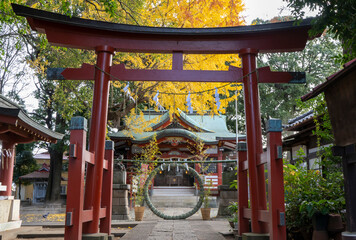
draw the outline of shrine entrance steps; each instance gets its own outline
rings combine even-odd
[[[193,208],[197,203],[200,197],[196,195],[196,191],[195,187],[167,187],[155,187],[150,198],[154,206],[158,208]],[[210,197],[211,201],[210,202],[210,207],[216,207],[218,206],[216,197]]]
[[[155,186],[152,192],[152,196],[193,196],[196,194],[196,190],[195,187],[185,186]]]

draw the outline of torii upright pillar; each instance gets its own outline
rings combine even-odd
[[[246,123],[247,147],[247,154],[249,173],[250,196],[251,206],[251,222],[252,232],[263,233],[268,231],[266,223],[260,222],[258,220],[258,210],[267,210],[266,197],[266,191],[264,173],[264,166],[262,165],[257,166],[257,164],[260,160],[261,153],[263,152],[262,145],[262,137],[260,111],[257,76],[256,61],[257,50],[253,49],[244,49],[239,52],[239,54],[242,59],[242,67],[244,77],[243,81],[244,91],[245,113]]]
[[[99,226],[102,190],[104,156],[105,152],[105,141],[108,106],[109,86],[109,76],[112,60],[112,56],[114,52],[113,48],[109,46],[100,46],[96,48],[97,60],[97,67],[95,70],[94,90],[92,114],[90,129],[90,136],[89,151],[94,152],[95,154],[95,166],[88,165],[87,184],[86,188],[84,209],[93,207],[93,220],[84,224],[83,231],[85,233],[97,233]]]

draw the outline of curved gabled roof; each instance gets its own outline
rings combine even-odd
[[[34,137],[34,141],[37,140],[42,140],[51,142],[55,142],[57,140],[62,139],[64,135],[53,131],[36,122],[25,113],[20,106],[0,94],[0,115],[2,116],[0,119],[0,123],[11,124],[9,125],[20,126],[27,129],[29,131],[37,134],[32,135],[40,135],[40,138]]]
[[[185,129],[162,129],[164,130],[149,132],[145,132],[138,134],[133,133],[134,139],[130,140],[134,143],[138,143],[140,144],[149,142],[156,134],[156,139],[158,140],[165,137],[183,137],[195,141],[200,140],[204,142],[205,144],[210,145],[217,144],[219,140],[236,140],[236,133],[216,133],[196,132],[192,132]],[[115,133],[110,133],[109,136],[112,139],[131,139],[122,131]],[[239,135],[240,138],[245,136]]]
[[[216,144],[221,140],[230,141],[236,141],[236,134],[228,131],[226,124],[226,117],[223,115],[216,116],[192,114],[187,114],[181,111],[179,116],[175,116],[196,131],[192,131],[182,128],[182,126],[170,128],[164,128],[160,130],[155,130],[164,125],[170,120],[169,112],[163,113],[165,114],[155,112],[144,115],[146,120],[151,120],[157,117],[160,117],[160,121],[150,126],[154,129],[152,132],[132,133],[133,139],[132,139],[122,131],[114,133],[110,133],[109,136],[112,139],[130,140],[134,143],[147,143],[156,135],[157,140],[166,137],[183,137],[195,141],[198,139],[202,141],[207,145]],[[239,138],[245,139],[245,135],[239,135]]]
[[[216,115],[212,116],[210,115],[188,114],[180,110],[179,115],[175,113],[175,117],[177,118],[198,132],[208,132],[212,133],[223,132],[229,133],[226,123],[226,115]],[[166,123],[170,120],[170,115],[169,110],[163,114],[155,112],[151,113],[145,112],[144,118],[148,121],[158,117],[160,118],[158,121],[148,126],[154,130],[160,127]]]

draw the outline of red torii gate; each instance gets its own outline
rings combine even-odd
[[[81,69],[66,69],[62,75],[64,79],[95,80],[89,152],[94,153],[95,167],[88,167],[84,209],[92,208],[92,220],[84,224],[83,233],[98,233],[99,219],[106,215],[101,212],[101,204],[103,173],[105,136],[107,117],[109,82],[111,75],[125,81],[193,81],[236,82],[243,76],[244,91],[247,137],[247,164],[244,164],[244,170],[249,170],[250,199],[251,209],[245,204],[240,206],[239,210],[240,220],[245,223],[250,218],[253,233],[264,233],[269,232],[272,239],[285,239],[285,226],[280,218],[284,213],[284,201],[283,188],[275,192],[272,185],[272,191],[276,199],[277,207],[273,204],[275,211],[267,212],[266,195],[262,150],[262,144],[258,89],[258,83],[287,83],[304,79],[306,75],[295,73],[275,73],[266,68],[256,69],[256,54],[261,53],[296,51],[304,49],[308,37],[308,31],[311,27],[311,19],[303,20],[298,26],[293,22],[284,22],[271,24],[218,28],[186,29],[145,27],[96,21],[70,17],[13,4],[13,9],[17,15],[25,16],[32,29],[40,33],[46,34],[48,41],[54,45],[75,48],[95,50],[97,55],[97,63],[95,67],[84,63]],[[167,53],[173,53],[173,70],[127,70],[123,65],[111,66],[111,58],[115,51],[124,52]],[[227,71],[203,71],[183,70],[183,54],[225,54],[227,53],[238,53],[242,60],[243,69],[232,67]],[[283,184],[282,164],[278,164],[279,168],[274,171],[280,176],[278,188]],[[249,231],[247,224],[240,224],[239,229],[240,234]],[[266,212],[272,220],[267,228]],[[277,149],[271,149],[271,155],[276,155]],[[247,194],[247,177],[244,190]],[[72,224],[83,224],[82,221]],[[72,226],[66,226],[66,231]],[[76,236],[81,237],[81,232]]]

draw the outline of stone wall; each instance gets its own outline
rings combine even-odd
[[[129,210],[128,191],[130,187],[130,185],[124,184],[113,184],[113,189],[112,210],[112,220],[128,220],[130,219],[129,214]]]
[[[227,185],[221,185],[217,188],[219,188],[220,196],[218,214],[218,216],[229,216],[231,215],[227,209],[231,202],[237,202],[238,198],[238,194],[236,189],[232,189]]]

